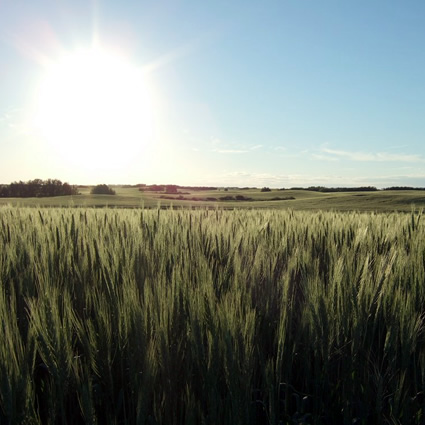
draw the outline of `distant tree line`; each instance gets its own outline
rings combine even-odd
[[[203,186],[177,186],[178,188],[187,190],[200,191],[204,191],[217,190],[217,187]]]
[[[255,199],[250,197],[246,197],[242,195],[238,195],[232,196],[228,195],[219,197],[220,198],[212,197],[207,197],[203,198],[199,197],[184,197],[183,195],[175,196],[177,197],[166,195],[162,195],[158,198],[172,200],[196,201],[209,201],[213,202],[222,201],[253,201],[257,202],[268,201],[280,201],[293,200],[296,198],[292,196],[284,197],[275,197],[268,199]]]
[[[92,194],[109,195],[114,195],[116,194],[115,190],[114,190],[107,185],[105,184],[99,184],[92,188],[92,189],[90,193]]]
[[[55,196],[78,195],[78,188],[65,182],[64,184],[60,180],[54,179],[43,180],[39,179],[35,179],[25,182],[21,181],[12,183],[8,185],[0,185],[0,197],[20,197],[24,198],[29,197],[51,197]]]
[[[315,186],[311,186],[303,190],[321,192],[325,193],[342,192],[371,192],[378,191],[377,187],[372,186],[350,187],[337,187],[335,188],[331,187]]]
[[[381,190],[425,190],[425,188],[419,188],[404,186],[394,186],[386,188],[380,189],[375,188],[377,187],[372,186],[350,187],[337,187],[335,188],[331,187],[315,186],[311,186],[306,188],[300,187],[291,187],[290,190],[303,190],[321,192],[325,193],[336,192],[373,192]],[[284,188],[279,190],[285,190]]]
[[[399,191],[408,190],[425,190],[425,188],[417,187],[399,186],[393,186],[391,187],[390,187],[382,189],[383,190],[401,190]]]
[[[163,185],[151,184],[153,185],[138,184],[139,190],[142,191],[167,192],[165,193],[178,193],[178,189],[197,191],[202,191],[217,190],[217,187],[201,186],[182,186],[169,184]]]

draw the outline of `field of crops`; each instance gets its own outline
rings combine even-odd
[[[425,423],[425,225],[420,213],[394,214],[315,212],[284,210],[149,210],[16,208],[0,206],[0,424],[200,424],[213,425],[280,424]]]
[[[126,208],[183,208],[262,209],[282,209],[324,211],[349,211],[380,212],[410,212],[414,210],[423,210],[425,206],[425,190],[384,190],[368,192],[341,192],[329,193],[306,190],[289,189],[283,190],[273,189],[269,192],[263,192],[259,189],[223,188],[209,191],[201,190],[182,190],[177,194],[164,197],[164,193],[159,192],[139,191],[137,187],[112,186],[117,195],[94,195],[90,193],[93,187],[89,186],[79,189],[82,195],[26,198],[0,198],[0,206],[37,207],[72,207],[89,208],[93,207]],[[223,197],[233,199],[224,201]]]

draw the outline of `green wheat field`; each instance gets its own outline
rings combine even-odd
[[[425,424],[425,224],[420,211],[397,213],[310,211],[286,209],[144,209],[46,208],[0,206],[0,424],[143,424],[186,425],[387,424]]]

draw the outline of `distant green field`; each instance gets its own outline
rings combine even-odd
[[[323,193],[304,190],[281,190],[275,189],[270,192],[262,192],[258,189],[237,189],[202,191],[181,190],[177,195],[165,195],[173,199],[163,199],[164,193],[148,192],[140,192],[137,188],[131,187],[114,186],[117,195],[90,195],[90,187],[80,189],[81,195],[46,198],[0,198],[0,205],[8,204],[21,206],[60,207],[119,207],[136,208],[143,207],[147,208],[158,207],[191,207],[252,208],[289,208],[297,210],[325,210],[348,211],[373,211],[388,212],[392,211],[409,212],[414,208],[421,209],[425,207],[425,191],[416,191],[410,190],[398,191],[357,192]],[[223,201],[219,199],[226,196],[252,198],[252,201]],[[276,197],[283,198],[295,198],[283,200],[271,200]],[[179,200],[178,196],[183,196],[187,200]],[[216,198],[217,200],[207,201],[206,198]],[[190,198],[202,199],[195,201]]]

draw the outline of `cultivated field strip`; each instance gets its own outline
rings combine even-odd
[[[0,207],[0,424],[13,424],[278,424],[425,423],[425,356],[424,333],[425,293],[425,226],[420,214],[373,214],[321,212],[296,212],[289,210],[183,210],[45,209]]]

